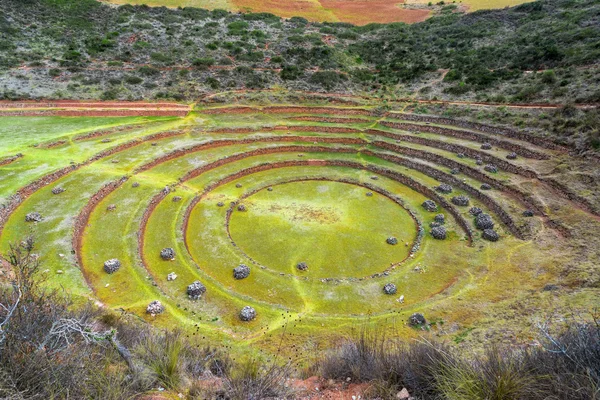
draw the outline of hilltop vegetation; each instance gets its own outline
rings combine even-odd
[[[592,0],[543,0],[503,10],[481,11],[466,15],[458,14],[455,5],[444,6],[440,14],[418,24],[371,24],[359,27],[344,23],[311,23],[299,16],[285,20],[270,14],[234,14],[221,10],[151,8],[143,6],[110,7],[93,0],[6,0],[0,6],[0,47],[4,56],[0,59],[1,76],[0,97],[7,98],[147,99],[153,98],[196,99],[203,94],[234,89],[258,89],[282,86],[290,89],[305,90],[382,93],[406,97],[450,99],[471,99],[500,102],[599,102],[597,63],[600,57],[600,3]]]

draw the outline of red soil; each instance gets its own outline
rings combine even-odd
[[[320,0],[320,2],[326,9],[330,9],[337,18],[342,22],[346,22],[358,25],[365,25],[373,22],[380,23],[387,23],[398,22],[413,23],[425,20],[430,14],[430,10],[418,9],[409,9],[401,8],[403,1],[393,0],[355,0],[351,1],[329,0]]]

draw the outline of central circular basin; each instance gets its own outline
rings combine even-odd
[[[393,264],[403,261],[408,255],[417,234],[417,224],[407,210],[390,198],[358,185],[332,181],[309,180],[278,184],[270,190],[262,189],[241,201],[246,210],[241,212],[235,207],[229,221],[229,234],[240,250],[253,260],[275,272],[318,278],[353,278],[363,277],[383,271]],[[398,244],[392,246],[386,242],[387,237],[398,238]],[[304,262],[309,268],[303,272],[296,266]]]

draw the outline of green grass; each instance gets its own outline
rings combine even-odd
[[[391,264],[401,261],[408,256],[410,248],[403,243],[413,243],[417,232],[416,225],[408,213],[387,197],[377,194],[367,198],[368,189],[342,183],[313,181],[278,184],[272,192],[263,190],[241,202],[247,207],[247,212],[234,212],[230,222],[230,230],[233,239],[243,252],[262,265],[269,265],[275,271],[301,276],[308,276],[313,279],[332,277],[362,277],[384,270]],[[396,236],[402,244],[393,247],[386,243],[386,238]],[[310,268],[308,272],[300,272],[295,266],[300,262],[306,262]]]
[[[7,220],[0,238],[0,252],[29,233],[35,233],[50,286],[62,286],[79,299],[91,298],[111,308],[129,311],[161,327],[179,326],[186,332],[197,331],[209,341],[234,346],[238,351],[273,350],[282,331],[288,332],[283,340],[303,344],[327,342],[363,323],[393,329],[394,335],[407,338],[423,334],[404,325],[407,317],[415,311],[424,312],[430,320],[441,321],[433,331],[456,328],[452,336],[458,344],[477,336],[477,323],[498,324],[524,330],[525,323],[515,321],[515,303],[546,302],[536,294],[545,283],[556,280],[561,266],[574,256],[567,239],[518,241],[499,227],[502,238],[498,243],[484,242],[476,232],[473,247],[469,247],[456,221],[446,211],[448,238],[444,241],[433,240],[427,233],[418,252],[393,268],[389,266],[405,259],[417,231],[409,209],[428,231],[434,216],[420,206],[427,197],[389,178],[360,169],[336,166],[295,166],[261,171],[224,183],[205,193],[207,187],[239,171],[269,163],[300,160],[342,160],[390,169],[406,175],[429,188],[441,183],[419,172],[363,153],[364,148],[377,153],[387,153],[367,143],[359,145],[319,144],[323,148],[350,147],[349,153],[319,152],[284,152],[248,157],[232,162],[228,157],[265,147],[274,148],[291,145],[313,146],[312,137],[349,137],[396,142],[371,135],[276,131],[251,134],[206,134],[207,129],[292,124],[287,115],[206,115],[200,110],[185,119],[17,118],[2,121],[1,154],[26,153],[24,158],[1,168],[0,198],[5,199],[19,188],[42,175],[128,141],[166,130],[184,129],[180,136],[148,141],[74,171],[57,182],[30,195]],[[73,221],[95,192],[107,183],[129,175],[129,180],[101,201],[92,213],[83,237],[82,266],[78,266],[72,250]],[[172,151],[217,140],[281,136],[311,136],[308,142],[239,143],[191,152],[135,174],[137,168]],[[110,126],[135,124],[153,122],[143,127],[106,135],[111,142],[70,140],[76,134]],[[141,255],[137,248],[141,220],[150,200],[167,185],[175,185],[175,191],[159,202],[148,220]],[[521,205],[505,193],[490,190],[489,195],[511,213],[519,223],[527,223],[520,215]],[[551,196],[540,187],[507,173],[498,173],[495,178],[526,188],[539,196]],[[474,160],[461,159],[451,152],[402,142],[403,146],[429,151],[475,168]],[[578,209],[555,209],[556,216],[574,225],[588,217]],[[186,286],[199,279],[208,289],[200,301],[187,299]],[[401,199],[402,207],[381,194],[365,195],[370,189],[339,180],[375,185]],[[190,180],[179,181],[188,171],[221,160],[227,161]],[[237,314],[244,305],[252,305],[258,312],[257,320],[243,324]],[[144,313],[148,302],[159,298],[167,312],[154,318]],[[52,149],[28,147],[35,141],[51,141],[66,137],[66,145]],[[243,262],[253,269],[248,279],[234,280],[232,269]],[[111,258],[122,260],[121,270],[108,276],[103,270],[103,262]],[[233,211],[228,232],[226,228],[227,208],[249,194],[242,202],[248,211]],[[188,230],[183,229],[184,214],[196,195],[206,193],[191,212]],[[26,213],[38,211],[46,218],[38,224],[24,223]],[[555,161],[516,160],[533,168],[548,168]],[[176,249],[175,261],[163,261],[158,254],[165,247]],[[549,232],[535,217],[530,228],[543,238]],[[477,143],[424,134],[421,135],[477,148]],[[383,295],[382,286],[390,281],[399,287],[395,296]],[[384,242],[388,236],[396,236],[401,243],[393,247]],[[13,141],[8,133],[24,130],[25,136]],[[308,272],[297,271],[296,264],[302,261],[309,265]],[[479,188],[480,182],[464,176],[465,183]],[[67,190],[55,196],[50,190],[57,185]],[[467,206],[459,209],[464,218],[471,221]],[[360,129],[378,125],[373,124],[346,125]],[[179,275],[175,281],[166,281],[172,271]],[[471,203],[489,211],[473,198]],[[369,277],[387,270],[386,276]],[[518,315],[528,314],[528,308],[518,311]],[[447,173],[447,168],[429,164]],[[449,197],[463,193],[457,189]],[[117,210],[106,210],[113,203]]]

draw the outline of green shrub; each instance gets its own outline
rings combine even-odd
[[[131,84],[133,85],[142,83],[143,81],[143,79],[139,77],[132,75],[127,75],[124,80],[125,80],[126,83]]]
[[[193,60],[192,65],[199,69],[207,69],[215,64],[215,60],[214,59],[209,57],[204,57],[206,58],[197,58]]]
[[[295,80],[299,78],[302,74],[304,72],[298,67],[294,65],[287,65],[283,67],[281,71],[280,76],[283,80]]]

